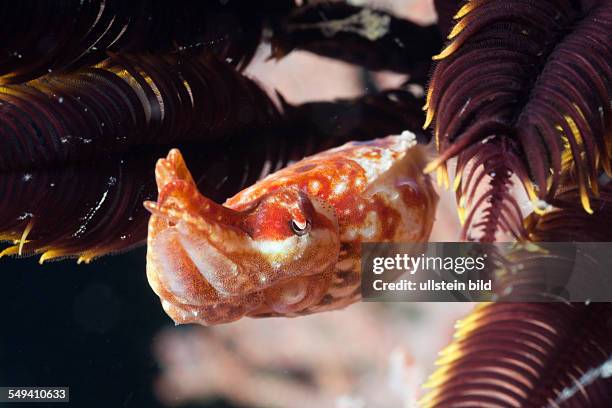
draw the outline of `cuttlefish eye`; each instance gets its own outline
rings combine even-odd
[[[306,235],[306,234],[310,232],[311,226],[311,221],[307,220],[303,223],[301,223],[295,220],[291,220],[290,225],[291,229],[295,235],[300,236]]]

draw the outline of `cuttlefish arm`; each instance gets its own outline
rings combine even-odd
[[[429,179],[421,173],[425,160],[420,147],[415,145],[413,134],[405,133],[365,143],[352,143],[304,159],[262,180],[219,205],[200,194],[178,150],[172,150],[167,158],[159,160],[156,167],[156,178],[159,192],[158,201],[144,203],[152,215],[149,225],[147,261],[147,274],[150,285],[161,299],[164,310],[178,323],[216,324],[235,320],[245,316],[295,316],[344,307],[360,298],[360,243],[365,242],[419,242],[427,240],[431,231],[437,198]]]

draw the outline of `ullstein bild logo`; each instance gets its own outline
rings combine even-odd
[[[488,244],[466,243],[416,243],[412,244],[368,243],[362,245],[362,295],[365,301],[465,301],[548,302],[571,301],[575,302],[612,301],[612,260],[609,254],[612,249],[612,243],[559,243],[527,244],[505,243]]]

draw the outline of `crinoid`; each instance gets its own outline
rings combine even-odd
[[[470,1],[457,9],[447,45],[434,59],[438,60],[428,89],[426,127],[433,123],[433,131],[440,157],[431,163],[428,170],[438,169],[440,181],[448,183],[447,160],[457,156],[453,187],[456,191],[460,215],[465,221],[463,238],[494,242],[500,231],[509,232],[517,239],[538,242],[582,241],[611,241],[608,225],[610,203],[609,178],[610,169],[612,65],[610,34],[612,30],[612,3],[604,1],[584,2],[555,1],[527,2]],[[426,407],[490,406],[495,407],[603,407],[612,404],[610,367],[612,359],[610,303],[584,304],[557,303],[483,304],[459,324],[453,343],[440,353],[439,368],[426,385],[433,388],[421,402]],[[521,181],[533,203],[534,212],[523,221],[520,208],[512,188],[512,176]],[[526,265],[526,269],[506,281],[508,290],[517,290],[512,284],[529,285],[524,276],[537,276],[536,268],[551,260],[543,255]],[[488,180],[489,188],[478,189]]]
[[[581,202],[586,212],[592,212],[591,200],[598,195],[598,178],[601,168],[609,173],[611,116],[610,111],[610,78],[612,74],[610,39],[612,28],[612,5],[605,1],[559,1],[523,2],[471,1],[462,6],[454,17],[458,21],[448,35],[450,41],[434,59],[438,61],[432,76],[427,95],[427,128],[433,122],[433,131],[440,157],[431,164],[428,170],[438,169],[443,180],[448,180],[446,161],[457,155],[454,185],[461,213],[467,212],[464,238],[471,230],[480,230],[482,241],[493,241],[498,230],[510,232],[517,238],[524,237],[519,208],[510,188],[512,175],[518,177],[532,200],[548,200],[560,187],[561,170],[570,166],[577,173]],[[491,187],[482,194],[475,193],[477,186],[487,178]]]

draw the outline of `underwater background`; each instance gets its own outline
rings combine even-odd
[[[69,386],[72,401],[78,401],[79,406],[98,407],[152,407],[161,406],[152,392],[152,382],[157,370],[151,347],[151,338],[161,328],[172,324],[160,308],[158,299],[148,286],[145,273],[145,248],[118,256],[107,257],[88,265],[78,265],[73,261],[50,263],[41,266],[36,259],[2,259],[3,282],[0,288],[0,309],[2,313],[2,329],[0,337],[0,383],[17,386]],[[229,406],[224,404],[211,404],[211,408]]]

